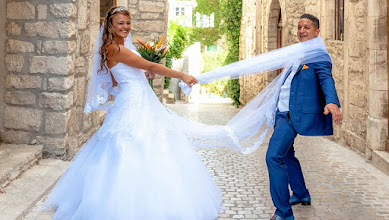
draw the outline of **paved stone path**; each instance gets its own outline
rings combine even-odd
[[[307,185],[313,201],[311,206],[292,206],[297,220],[334,219],[366,220],[375,219],[389,219],[389,177],[374,167],[353,151],[321,137],[297,137],[295,145],[296,154],[301,163]],[[224,149],[197,149],[200,155],[223,193],[224,209],[218,220],[241,219],[252,220],[269,219],[275,210],[270,197],[269,189],[268,176],[265,160],[267,142],[255,152],[249,155],[244,155]],[[209,124],[224,124],[239,110],[230,105],[194,104],[177,104],[167,106],[180,114],[195,120]]]

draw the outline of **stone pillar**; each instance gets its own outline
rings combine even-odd
[[[368,29],[369,61],[369,108],[367,127],[367,137],[366,135],[367,153],[368,159],[370,159],[371,151],[374,150],[378,150],[382,151],[385,150],[385,142],[388,136],[388,69],[387,56],[388,52],[387,33],[387,2],[376,0],[368,1]]]
[[[99,126],[102,118],[98,113],[90,115],[84,115],[82,111],[84,103],[85,89],[90,68],[92,46],[97,35],[99,20],[98,11],[99,3],[94,0],[64,0],[60,2],[24,1],[6,0],[6,14],[7,18],[6,31],[8,38],[5,45],[5,64],[7,71],[5,81],[5,93],[4,97],[5,107],[3,117],[4,128],[1,134],[2,141],[19,144],[37,143],[43,145],[45,154],[53,156],[66,157],[81,145],[84,140],[88,138],[93,128]]]
[[[5,44],[7,36],[6,35],[5,31],[1,31],[0,34],[0,58],[1,56],[0,63],[0,116],[4,113],[4,98],[3,100],[4,94],[4,81],[6,73],[6,69],[4,61],[5,53]],[[1,30],[5,30],[6,26],[6,2],[1,0],[0,5],[0,28]],[[3,119],[1,116],[0,119],[0,131],[3,130]]]
[[[144,41],[149,41],[164,35],[166,38],[167,34],[168,20],[168,4],[167,0],[130,0],[128,7],[132,17],[132,36],[134,44],[137,45],[136,42],[137,39]],[[157,75],[154,80],[153,84],[154,90],[158,97],[161,102],[163,97],[164,80],[164,76]]]

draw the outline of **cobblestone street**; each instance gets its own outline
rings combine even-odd
[[[295,145],[296,155],[299,159],[305,176],[306,183],[312,198],[312,206],[293,206],[294,214],[297,220],[304,219],[308,220],[321,219],[359,219],[363,220],[378,219],[389,219],[389,177],[374,167],[353,151],[321,137],[297,137]],[[218,220],[239,219],[255,220],[264,219],[269,219],[275,210],[270,197],[268,177],[265,158],[267,142],[255,152],[249,155],[244,155],[224,149],[197,149],[200,155],[223,193],[224,209]],[[224,124],[239,110],[234,107],[224,104],[175,104],[167,107],[186,117],[208,124]]]

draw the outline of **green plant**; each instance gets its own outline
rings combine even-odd
[[[224,63],[225,65],[239,60],[239,44],[240,28],[242,12],[242,0],[224,0],[221,9],[224,20],[224,24],[223,27],[226,38],[228,50],[228,53]],[[229,97],[234,100],[233,104],[238,107],[240,105],[239,98],[240,94],[240,90],[239,79],[235,79],[229,81],[227,85],[227,92]]]
[[[168,42],[170,53],[172,58],[178,59],[182,57],[183,52],[189,44],[189,38],[187,35],[188,28],[182,26],[172,21],[169,22],[168,37]]]
[[[226,58],[226,52],[204,52],[202,55],[202,73],[207,72],[212,70],[221,66],[223,66],[225,58]],[[228,81],[219,81],[215,82],[202,85],[203,88],[204,86],[207,90],[207,92],[210,92],[221,96],[226,92],[226,88]]]

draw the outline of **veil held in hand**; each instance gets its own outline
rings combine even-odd
[[[215,81],[219,79],[235,79],[241,77],[257,74],[261,74],[283,68],[283,71],[263,90],[255,97],[236,115],[224,126],[211,126],[193,122],[188,122],[191,126],[186,126],[186,132],[194,144],[203,147],[226,147],[243,153],[248,154],[256,150],[263,142],[270,129],[274,124],[275,115],[277,110],[277,103],[281,88],[286,78],[290,74],[295,74],[301,64],[305,64],[325,61],[332,64],[332,61],[320,36],[316,38],[278,49],[244,60],[233,63],[202,74],[197,77],[199,84],[203,84]],[[180,86],[186,95],[190,94],[191,89],[185,82],[180,82]]]

